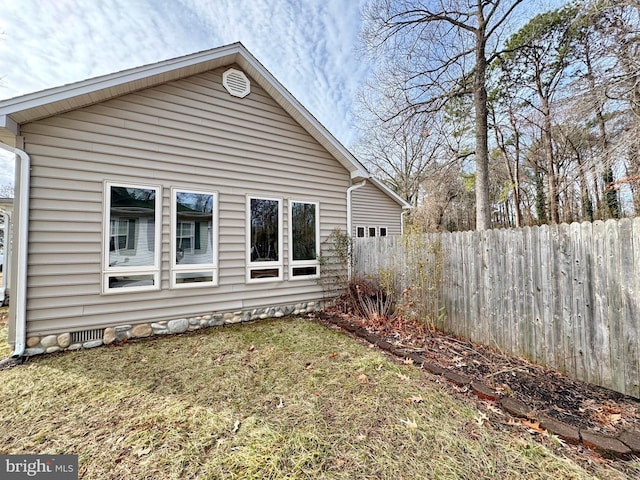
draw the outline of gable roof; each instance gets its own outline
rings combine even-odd
[[[15,147],[15,138],[19,131],[19,125],[98,103],[130,93],[225,66],[236,64],[257,83],[315,139],[349,171],[352,178],[370,178],[366,168],[309,112],[242,44],[238,42],[229,45],[110,74],[5,100],[0,102],[0,141]]]

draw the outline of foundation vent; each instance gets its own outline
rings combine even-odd
[[[250,93],[250,84],[249,80],[243,72],[232,68],[227,70],[223,74],[223,85],[228,92],[233,96],[243,98]]]
[[[93,329],[91,330],[87,330],[72,332],[71,335],[71,343],[82,343],[90,341],[98,340],[102,340],[104,332],[104,329]]]

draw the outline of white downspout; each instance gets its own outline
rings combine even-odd
[[[362,187],[366,185],[366,180],[364,180],[360,183],[352,186],[347,189],[347,234],[352,237],[352,215],[351,211],[352,207],[352,192],[357,189]]]
[[[357,189],[366,186],[366,180],[364,180],[360,183],[352,186],[347,189],[347,233],[349,237],[353,237],[352,222],[352,192]],[[349,262],[348,269],[348,279],[351,280],[352,274],[352,267],[351,262]],[[351,251],[349,251],[349,255],[351,255]]]
[[[16,206],[18,210],[17,223],[17,246],[16,285],[15,292],[11,292],[10,302],[15,306],[15,324],[14,349],[9,357],[23,357],[26,345],[26,301],[27,267],[28,229],[29,205],[30,177],[30,156],[22,150],[0,143],[0,148],[16,155],[18,159],[16,172],[19,179],[19,198]]]

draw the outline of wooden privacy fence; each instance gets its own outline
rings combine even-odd
[[[527,358],[532,361],[564,372],[574,378],[640,398],[640,218],[554,226],[527,227],[520,229],[418,235],[413,236],[355,239],[353,250],[354,274],[364,276],[392,276],[399,289],[410,287],[421,295],[417,300],[428,306],[427,312],[441,330]]]

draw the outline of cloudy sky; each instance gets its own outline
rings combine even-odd
[[[361,0],[1,0],[0,13],[0,100],[36,91],[192,53],[239,41],[314,115],[347,147],[356,140],[349,112],[365,71],[356,51],[360,26]],[[0,185],[13,180],[12,162],[6,155],[0,158]]]

